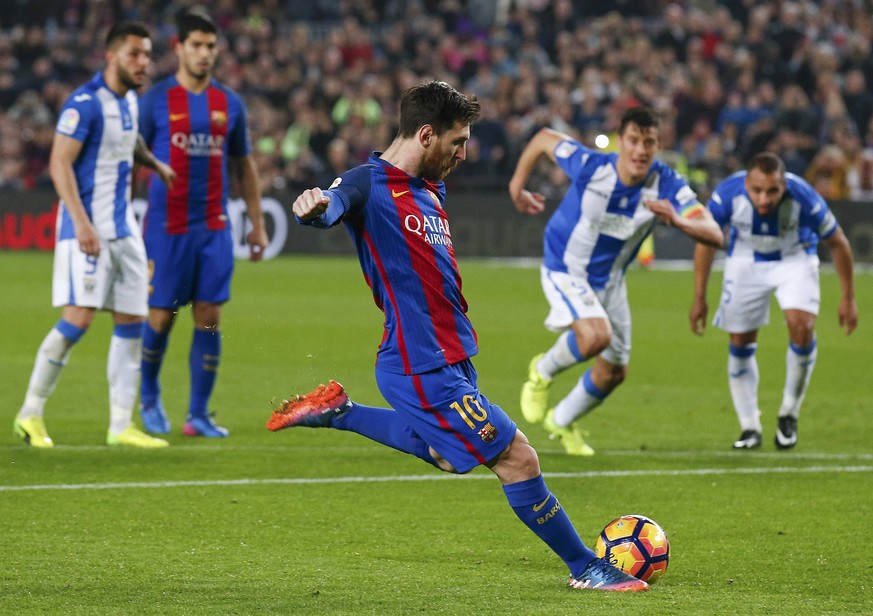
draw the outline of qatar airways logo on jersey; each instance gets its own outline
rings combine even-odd
[[[452,247],[451,235],[449,229],[449,225],[447,220],[436,215],[408,214],[404,219],[404,224],[407,231],[411,232],[420,237],[428,244]]]
[[[171,140],[172,145],[181,149],[189,156],[222,156],[225,142],[224,135],[216,135],[201,133],[187,134],[180,132],[172,133]]]

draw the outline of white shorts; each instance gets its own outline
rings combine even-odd
[[[544,293],[550,305],[550,312],[545,321],[546,328],[558,332],[568,329],[574,321],[581,319],[599,318],[608,319],[612,328],[612,337],[610,345],[599,355],[613,365],[628,365],[631,347],[631,317],[624,278],[615,285],[600,291],[594,291],[586,280],[566,273],[554,271],[541,266],[541,282]]]
[[[101,251],[97,257],[87,255],[80,250],[77,239],[58,240],[55,247],[52,299],[55,307],[70,305],[146,317],[148,313],[148,269],[144,245],[141,237],[134,235],[113,240],[100,240]]]
[[[743,333],[756,330],[769,322],[770,297],[774,293],[781,310],[795,309],[818,315],[820,305],[819,262],[817,255],[780,261],[756,262],[749,259],[726,259],[724,277],[720,303],[712,324],[730,333]]]

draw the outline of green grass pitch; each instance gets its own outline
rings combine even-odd
[[[258,264],[239,263],[222,326],[224,351],[212,408],[233,436],[223,441],[189,440],[179,434],[187,400],[190,315],[181,314],[163,372],[164,398],[174,424],[170,449],[157,451],[116,450],[104,446],[108,418],[105,361],[111,320],[103,314],[76,348],[45,414],[55,450],[30,450],[10,435],[37,347],[59,312],[50,307],[51,254],[0,254],[2,332],[0,336],[1,422],[0,457],[0,614],[677,614],[872,614],[873,603],[873,403],[870,366],[873,295],[870,273],[857,276],[861,328],[848,338],[837,327],[838,282],[833,273],[825,273],[817,366],[801,417],[799,446],[779,453],[772,443],[784,372],[786,332],[777,310],[759,340],[764,446],[757,452],[732,452],[729,445],[739,432],[726,384],[726,334],[710,327],[703,339],[691,335],[686,321],[693,283],[689,272],[630,271],[629,289],[634,321],[634,346],[628,382],[583,423],[598,454],[590,459],[567,458],[540,428],[524,424],[516,400],[530,358],[554,340],[541,324],[546,312],[536,268],[461,259],[464,288],[482,351],[475,360],[482,390],[514,416],[537,448],[547,480],[589,546],[605,523],[624,513],[648,514],[666,529],[674,550],[667,575],[646,594],[629,596],[567,590],[563,564],[514,517],[495,478],[481,469],[461,478],[444,475],[418,461],[346,432],[300,429],[270,434],[263,425],[276,401],[337,377],[355,400],[381,404],[371,371],[382,320],[352,259],[288,257]],[[572,388],[579,371],[556,379],[554,399]],[[711,308],[716,304],[720,275],[715,274],[710,289]]]

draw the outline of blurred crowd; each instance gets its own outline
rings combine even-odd
[[[768,148],[784,158],[790,171],[805,177],[828,199],[873,200],[873,8],[871,0],[684,2],[631,0],[217,0],[204,3],[223,31],[217,77],[242,94],[248,106],[253,145],[265,193],[328,184],[339,172],[364,161],[372,150],[384,149],[395,133],[399,92],[425,79],[438,78],[480,98],[484,116],[474,127],[466,162],[448,180],[457,187],[503,189],[522,147],[535,131],[546,125],[578,137],[584,144],[608,148],[620,113],[631,104],[650,103],[663,114],[661,156],[685,175],[704,199],[715,184],[740,167],[751,154]],[[47,162],[56,116],[67,95],[103,66],[103,36],[116,19],[140,19],[152,29],[155,44],[153,81],[176,71],[174,14],[194,2],[146,0],[0,0],[0,189],[48,186]],[[546,191],[559,179],[542,177]]]

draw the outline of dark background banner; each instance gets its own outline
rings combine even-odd
[[[542,248],[542,234],[547,216],[529,217],[516,213],[505,191],[468,191],[454,191],[447,202],[451,235],[457,253],[463,257],[540,257]],[[50,191],[0,191],[0,250],[52,250],[56,195]],[[354,248],[346,231],[340,228],[325,232],[302,227],[293,222],[289,207],[296,195],[286,194],[263,197],[262,202],[271,242],[265,256],[270,258],[282,253],[309,254],[354,254]],[[873,265],[873,203],[851,202],[835,202],[830,205],[850,240],[856,261]],[[691,259],[694,243],[680,232],[658,225],[655,230],[656,258],[660,260]],[[244,205],[240,199],[231,200],[229,208],[238,258],[246,258],[248,253],[244,238],[247,231]],[[135,207],[139,215],[144,211],[145,201],[136,198]],[[823,248],[821,255],[824,261],[830,260],[829,250]]]

